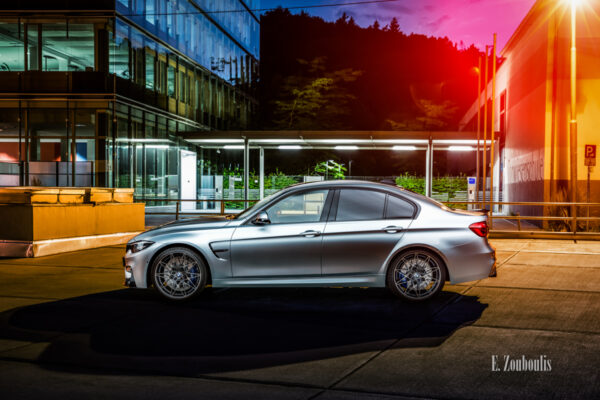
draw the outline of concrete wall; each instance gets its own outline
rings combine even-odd
[[[88,204],[8,204],[0,205],[0,240],[8,240],[31,241],[79,237],[129,232],[138,232],[144,230],[144,203],[121,204],[111,203],[98,205]]]

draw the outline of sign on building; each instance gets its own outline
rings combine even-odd
[[[596,164],[596,145],[586,144],[585,147],[585,165],[588,166],[595,166]]]

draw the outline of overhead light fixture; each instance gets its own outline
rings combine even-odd
[[[392,147],[392,150],[399,151],[412,151],[416,150],[416,148],[415,146],[405,145],[397,145]]]
[[[196,143],[242,143],[245,141],[242,139],[227,139],[223,138],[225,139],[185,139],[189,142]]]
[[[151,145],[145,145],[145,149],[169,149],[169,146],[167,145],[155,145],[149,144]]]
[[[335,150],[358,150],[358,146],[346,146],[340,145],[342,146],[335,146]]]
[[[117,138],[116,141],[119,142],[143,143],[173,143],[171,140],[167,139],[162,139],[142,138],[133,139],[123,138]]]
[[[298,150],[302,149],[302,146],[298,145],[282,145],[278,146],[278,149],[283,150]]]
[[[315,143],[332,144],[343,144],[364,143],[369,143],[373,142],[369,139],[306,139],[307,142]]]
[[[304,143],[304,140],[300,139],[280,139],[274,138],[272,139],[250,139],[249,142],[254,143],[265,143],[282,144],[287,143],[285,144],[298,143]]]
[[[471,146],[449,146],[448,150],[451,151],[472,151],[475,149]]]
[[[242,145],[226,145],[222,148],[229,150],[243,150],[244,148],[244,146]]]

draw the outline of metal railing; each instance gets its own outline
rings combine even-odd
[[[544,237],[553,238],[562,237],[571,239],[575,238],[600,239],[600,232],[581,232],[576,224],[583,222],[587,224],[585,230],[589,231],[589,222],[598,222],[598,227],[600,231],[600,217],[589,216],[589,208],[600,208],[600,203],[538,202],[524,202],[486,201],[485,205],[493,209],[487,210],[492,237],[512,237],[516,236],[523,237],[540,238]],[[246,206],[258,202],[259,200],[225,199],[174,199],[149,197],[135,197],[133,201],[140,202],[167,203],[175,206],[175,211],[158,211],[146,212],[146,215],[174,215],[176,220],[183,216],[225,215],[243,211],[243,209],[227,210],[226,203],[240,203]],[[587,208],[587,216],[571,215],[521,215],[519,211],[512,215],[494,214],[493,210],[494,206],[521,206],[544,207],[564,208],[555,211],[561,211],[565,213],[570,213],[572,208],[576,209]],[[569,226],[569,230],[556,231],[543,226],[536,230],[525,230],[521,228],[524,221],[538,221],[542,222],[563,221],[562,229]],[[204,210],[190,211],[180,210],[183,202],[208,203],[220,203],[219,211],[208,212]],[[501,220],[516,220],[517,230],[510,230],[494,229],[494,221]],[[482,201],[447,201],[441,203],[449,205],[461,205],[478,207],[482,206]]]
[[[146,212],[146,215],[175,215],[175,219],[178,220],[181,215],[190,216],[217,215],[225,215],[230,214],[233,212],[227,212],[226,207],[226,203],[241,203],[246,205],[249,203],[255,203],[260,200],[227,199],[179,199],[157,198],[152,197],[148,198],[138,197],[134,197],[134,202],[172,203],[175,205],[175,212],[169,211]],[[191,211],[181,210],[181,205],[186,202],[204,203],[220,203],[220,207],[219,212],[207,212],[204,210]],[[233,213],[243,211],[246,207],[241,208],[243,209],[235,209]]]
[[[451,201],[442,203],[452,205],[472,205],[479,208],[482,204],[489,207],[488,216],[490,223],[490,231],[497,234],[493,236],[502,236],[503,233],[514,232],[510,230],[494,230],[494,220],[515,220],[517,224],[517,232],[522,232],[528,237],[559,237],[596,239],[600,239],[600,232],[589,232],[589,222],[599,222],[598,229],[600,229],[600,217],[589,216],[589,209],[593,207],[600,208],[600,203],[584,202],[575,203],[565,202],[531,202],[487,201],[484,203],[480,201]],[[493,210],[495,206],[520,206],[554,208],[560,208],[555,211],[561,211],[566,214],[561,216],[553,215],[521,215],[519,211],[512,215],[494,214]],[[562,221],[564,222],[563,228],[568,226],[569,229],[560,231],[543,229],[535,230],[522,230],[522,221],[539,221],[543,222]],[[585,233],[578,229],[578,222],[586,222]],[[586,207],[586,216],[579,216],[578,209]]]

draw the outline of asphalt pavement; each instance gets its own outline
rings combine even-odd
[[[4,399],[72,398],[161,399],[167,398],[282,399],[369,399],[383,398],[486,399],[492,398],[583,399],[600,398],[600,242],[493,239],[499,259],[498,277],[457,285],[447,285],[439,297],[427,303],[411,304],[398,300],[383,289],[316,288],[304,289],[209,289],[193,301],[182,304],[165,303],[152,291],[123,288],[121,257],[125,248],[116,246],[32,259],[0,259],[0,396]]]

